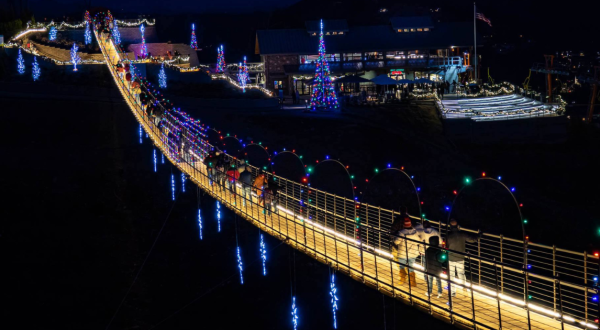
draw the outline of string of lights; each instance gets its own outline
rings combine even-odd
[[[37,57],[34,57],[34,59],[32,69],[32,73],[33,81],[37,81],[39,79],[41,72],[40,66],[39,65],[37,61]]]
[[[221,214],[220,203],[217,199],[216,205],[217,209],[217,216],[218,232],[222,231],[221,230]]]
[[[175,183],[174,174],[171,174],[171,184],[172,198],[173,202],[175,199]]]
[[[181,173],[182,188],[181,192],[185,192],[185,189],[186,177],[184,172]]]
[[[198,220],[199,232],[199,236],[200,240],[203,240],[203,230],[202,219],[200,205],[198,208]]]
[[[298,324],[298,320],[299,318],[297,313],[296,300],[296,296],[292,297],[292,313],[291,311],[293,328],[295,330],[297,330]]]
[[[326,55],[323,30],[323,22],[321,19],[320,26],[319,51],[318,59],[316,61],[316,71],[313,84],[313,89],[311,99],[311,106],[312,110],[316,110],[317,108],[330,109],[336,109],[339,107],[337,98],[333,84],[330,75],[330,70]]]
[[[195,25],[193,22],[192,24],[191,38],[190,47],[195,50],[197,50],[198,49],[196,37],[195,30]]]
[[[334,272],[331,276],[330,289],[331,302],[332,306],[333,322],[333,328],[337,330],[337,319],[336,314],[338,309],[337,300],[338,302],[337,293],[337,289],[335,283],[335,274]]]
[[[159,87],[164,89],[165,88],[167,87],[167,77],[164,68],[164,62],[161,66],[161,68],[159,74]]]
[[[80,58],[77,52],[79,48],[78,47],[74,42],[73,44],[73,48],[72,46],[70,54],[71,56],[71,61],[74,67],[73,71],[78,71],[77,69],[77,65],[80,61]]]
[[[226,65],[224,55],[224,49],[222,44],[221,46],[217,48],[218,53],[217,62],[217,67],[216,69],[218,73],[223,73],[225,69]]]
[[[20,48],[19,51],[17,61],[17,70],[19,74],[24,74],[25,72],[25,62],[22,54]]]
[[[263,276],[266,276],[266,262],[267,258],[266,249],[266,245],[264,241],[264,238],[262,233],[260,233],[260,229],[259,228],[260,240],[260,248],[259,250],[262,262],[263,270]]]
[[[89,24],[90,23],[86,22],[86,29],[84,35],[85,40],[85,44],[87,45],[92,43],[92,38],[90,29]]]
[[[156,174],[157,170],[157,163],[156,148],[154,148],[153,153],[153,159],[154,171]]]

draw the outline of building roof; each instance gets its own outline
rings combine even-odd
[[[342,31],[346,32],[349,30],[348,27],[347,20],[344,19],[340,20],[323,20],[323,28],[324,32],[332,32],[336,31],[337,32]],[[305,21],[306,32],[311,33],[315,32],[318,33],[320,32],[320,21]]]
[[[390,23],[391,23],[394,30],[402,28],[433,28],[434,24],[430,16],[414,16],[410,17],[394,17],[390,19]]]
[[[437,23],[434,28],[427,32],[418,32],[398,33],[389,25],[365,26],[358,26],[350,28],[348,32],[343,35],[325,36],[326,49],[327,53],[343,53],[367,51],[423,50],[428,49],[443,49],[451,46],[466,47],[473,45],[473,25],[469,22],[459,23]],[[318,54],[318,38],[311,37],[305,29],[280,29],[278,30],[257,30],[256,53],[263,55],[288,54]],[[478,39],[478,45],[482,42]]]

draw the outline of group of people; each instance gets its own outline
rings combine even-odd
[[[220,189],[226,189],[235,195],[237,194],[237,185],[241,185],[241,194],[243,206],[246,206],[246,201],[253,202],[253,193],[257,198],[256,205],[264,206],[266,214],[277,213],[278,186],[272,178],[268,179],[265,173],[261,170],[255,178],[243,160],[229,159],[220,149],[216,149],[208,154],[204,160],[204,164],[207,168],[208,176],[212,185],[216,183]]]
[[[465,269],[466,242],[475,242],[479,239],[479,235],[474,235],[461,231],[457,221],[452,218],[446,240],[445,248],[440,247],[441,239],[439,231],[432,227],[428,221],[424,219],[423,224],[413,224],[412,220],[404,206],[400,209],[400,216],[394,220],[390,232],[393,236],[392,252],[399,264],[400,270],[400,286],[407,282],[407,276],[411,287],[416,287],[417,283],[414,265],[419,258],[425,272],[425,280],[427,284],[427,296],[431,295],[433,288],[433,280],[436,279],[438,298],[442,296],[443,291],[439,274],[446,269],[450,278],[458,278],[461,282],[466,282]],[[452,296],[456,296],[456,291],[453,287]]]

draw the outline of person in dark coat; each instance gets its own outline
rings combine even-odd
[[[442,273],[443,269],[446,265],[447,257],[445,252],[439,248],[439,236],[431,236],[429,239],[429,246],[426,250],[425,255],[425,269],[426,273],[433,275],[426,275],[426,279],[428,283],[428,289],[427,296],[431,296],[433,288],[433,280],[435,277],[438,290],[438,298],[442,297],[442,289],[441,278],[438,276]]]
[[[242,186],[242,190],[243,204],[245,207],[246,203],[246,200],[249,200],[251,204],[252,202],[252,185],[253,181],[252,178],[252,174],[245,165],[241,165],[238,169],[240,171],[239,180],[239,181]]]
[[[461,282],[466,282],[465,270],[464,266],[465,260],[464,254],[466,251],[466,242],[473,243],[478,241],[480,235],[474,235],[461,231],[457,221],[451,218],[449,231],[447,235],[447,249],[451,251],[449,254],[449,269],[448,273],[450,278],[458,278]],[[454,289],[451,295],[455,296],[456,292]],[[461,252],[459,253],[453,253],[452,251]]]

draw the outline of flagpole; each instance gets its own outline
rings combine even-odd
[[[475,80],[477,84],[478,82],[478,74],[477,70],[478,66],[477,50],[476,35],[476,5],[474,1],[474,48],[475,62],[474,60],[475,65],[474,69],[475,73]]]

